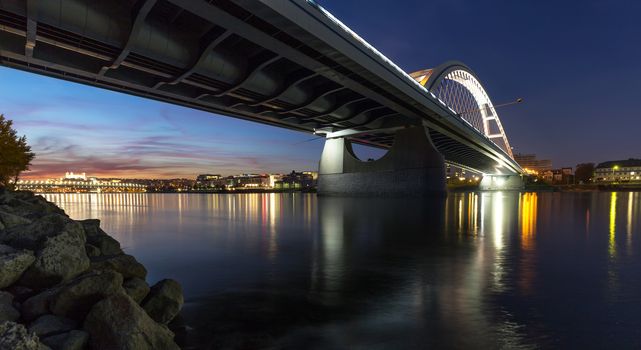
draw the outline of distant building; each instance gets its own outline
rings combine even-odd
[[[224,186],[222,183],[221,179],[222,179],[221,175],[217,174],[202,174],[197,176],[196,181],[194,186],[197,188],[214,188]]]
[[[573,168],[569,167],[564,167],[566,168],[547,170],[543,172],[539,173],[540,178],[549,183],[560,184],[574,184],[574,179]]]
[[[86,173],[76,174],[75,174],[72,172],[66,172],[64,178],[62,179],[67,180],[81,180],[85,181],[87,180]]]
[[[537,159],[536,154],[519,154],[514,154],[514,160],[527,172],[535,175],[539,175],[552,170],[552,160],[541,160]]]
[[[75,193],[92,192],[96,193],[103,192],[146,192],[146,186],[132,182],[126,182],[119,179],[98,179],[94,177],[87,177],[85,173],[79,174],[75,174],[72,172],[66,172],[64,177],[57,179],[25,180],[19,180],[16,184],[18,190],[27,190],[37,192],[62,193]]]
[[[270,188],[270,176],[265,174],[242,174],[236,176],[230,177],[228,182],[230,186],[228,187],[239,188],[258,188],[263,189]]]
[[[621,183],[626,182],[641,183],[641,159],[631,159],[626,160],[608,161],[598,164],[595,169],[594,176],[595,182],[600,183]]]
[[[297,172],[293,171],[290,173],[282,176],[280,180],[275,182],[274,188],[279,189],[308,189],[315,188],[317,180],[318,174],[317,172],[312,172],[308,171],[302,172]]]

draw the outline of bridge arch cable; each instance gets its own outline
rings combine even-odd
[[[452,109],[466,122],[480,133],[484,135],[513,158],[512,150],[498,115],[490,98],[475,74],[466,66],[461,63],[452,63],[448,62],[436,68],[419,71],[410,75],[424,86],[439,99]]]

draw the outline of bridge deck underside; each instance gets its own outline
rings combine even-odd
[[[387,128],[416,124],[424,117],[433,117],[435,113],[408,101],[392,86],[307,33],[257,1],[249,0],[236,2],[221,0],[212,3],[194,0],[121,0],[90,2],[82,0],[62,0],[58,2],[29,2],[25,0],[0,2],[0,61],[2,65],[173,103],[225,115],[307,132],[321,129],[331,131],[349,129],[372,132],[357,135],[352,141],[388,149],[393,141],[393,132],[375,131]],[[488,156],[463,145],[443,133],[432,133],[434,143],[448,160],[481,170],[497,163]]]

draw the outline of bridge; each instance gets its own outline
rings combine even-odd
[[[323,136],[326,140],[319,167],[319,194],[366,194],[403,193],[424,194],[444,191],[445,163],[483,174],[482,189],[520,188],[523,170],[513,159],[511,148],[493,104],[474,72],[462,62],[450,62],[409,75],[312,0],[117,0],[105,1],[59,0],[55,1],[9,0],[0,2],[0,65],[229,116]],[[352,142],[387,149],[387,154],[377,161],[362,162],[351,149]]]

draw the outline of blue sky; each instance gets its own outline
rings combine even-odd
[[[158,177],[162,178],[181,177],[194,177],[199,173],[212,173],[233,174],[244,172],[288,172],[292,170],[316,170],[322,146],[321,140],[306,142],[314,136],[290,131],[141,98],[0,67],[0,105],[5,116],[13,120],[19,134],[25,134],[37,155],[28,177],[59,176],[66,171],[86,172],[97,176]]]
[[[522,96],[524,103],[498,110],[514,152],[536,153],[542,158],[552,159],[556,167],[641,156],[641,115],[639,103],[641,97],[641,2],[614,0],[558,1],[466,0],[430,1],[416,0],[394,1],[380,0],[360,1],[323,0],[321,4],[408,72],[435,66],[447,60],[456,59],[467,63],[481,79],[496,105]],[[82,171],[101,176],[152,177],[193,177],[199,173],[281,172],[316,169],[323,141],[302,142],[314,136],[216,115],[0,67],[0,112],[13,119],[20,134],[26,134],[37,155],[29,177],[58,176],[65,171]]]

